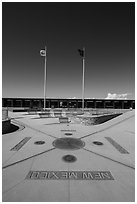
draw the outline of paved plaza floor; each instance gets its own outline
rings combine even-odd
[[[60,123],[58,118],[40,118],[38,114],[19,113],[9,112],[12,124],[19,126],[18,130],[14,132],[2,135],[2,152],[3,160],[2,164],[3,170],[3,181],[2,185],[3,189],[3,201],[8,202],[93,202],[133,202],[135,199],[135,117],[135,110],[129,110],[121,115],[104,123],[96,125],[86,125],[79,119],[75,117],[71,117],[69,123]]]

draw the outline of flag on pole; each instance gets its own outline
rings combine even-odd
[[[84,57],[84,50],[78,49],[78,51],[81,57]]]
[[[40,50],[40,55],[42,56],[46,56],[46,50]]]

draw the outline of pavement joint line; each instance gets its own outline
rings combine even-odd
[[[80,137],[80,139],[82,139],[93,135],[104,131],[109,129],[117,125],[118,125],[123,122],[135,116],[133,115],[129,117],[124,119],[121,121],[111,125],[110,126],[105,128],[98,131],[96,131],[90,134]]]
[[[8,192],[14,188],[18,185],[26,181],[25,180],[24,177],[22,180],[17,183],[13,186],[11,187],[7,190],[1,193],[4,194]]]
[[[135,167],[129,165],[121,162],[113,159],[104,155],[100,154],[96,152],[94,152],[90,150],[83,148],[82,149],[94,154],[107,159],[122,165],[130,168],[135,170]]]
[[[14,151],[12,155],[5,161],[4,162],[2,165],[3,165],[9,161],[13,156],[16,156],[14,155],[18,153],[18,151]],[[25,128],[23,125],[23,130]],[[17,124],[16,122],[15,124]],[[18,129],[17,131],[19,131]],[[13,121],[13,123],[14,123],[14,122]],[[21,128],[21,130],[22,130],[22,129]]]
[[[128,132],[132,134],[135,134],[135,132],[131,131],[125,130],[125,132]]]
[[[25,129],[25,125],[21,124],[20,123],[16,121],[12,121],[13,124],[20,126],[22,126],[21,130],[19,126],[19,129],[15,132],[13,133],[15,133],[24,129]],[[26,137],[28,137],[28,134],[24,133],[22,134]],[[36,136],[31,136],[31,139],[34,137]],[[33,131],[34,131],[34,130],[33,129]]]
[[[59,125],[61,123],[50,123],[48,124],[43,124],[46,125]]]
[[[37,159],[34,157],[32,158],[32,162],[30,166],[29,171],[31,171],[34,161],[35,160]]]
[[[49,149],[45,151],[39,153],[26,158],[12,163],[4,166],[3,165],[2,169],[5,169],[9,167],[20,163],[32,158],[40,155],[46,153],[55,149],[57,148],[52,148],[50,149]]]
[[[17,183],[11,187],[7,190],[2,193],[4,194],[8,192],[12,189],[16,187],[18,185],[25,181],[24,177],[22,180],[21,180]],[[32,162],[30,166],[29,171],[31,171],[32,165],[33,165],[34,159],[37,159],[33,157],[32,160]]]
[[[70,129],[64,129],[59,131],[66,132],[76,132],[76,130]]]
[[[57,139],[58,138],[54,136],[40,130],[34,128],[26,124],[19,121],[14,120],[16,123],[17,121],[17,124],[25,125],[24,126],[29,128],[37,132],[39,132],[50,137],[55,138]]]
[[[15,154],[19,153],[16,151],[14,152],[13,153],[7,160],[3,162],[2,166],[6,164],[4,163],[7,163],[14,155],[15,157]]]

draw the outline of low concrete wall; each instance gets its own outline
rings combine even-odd
[[[118,113],[116,114],[105,115],[99,116],[93,116],[87,119],[86,123],[87,121],[87,124],[91,125],[89,124],[94,125],[100,124],[106,122],[107,122],[107,121],[112,119],[122,114],[123,113]]]

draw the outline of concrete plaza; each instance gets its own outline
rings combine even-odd
[[[6,202],[133,202],[135,199],[135,117],[135,110],[128,110],[128,111],[119,116],[101,124],[95,125],[87,125],[83,123],[81,118],[71,116],[69,123],[60,123],[58,118],[40,118],[38,114],[34,114],[32,115],[25,112],[22,113],[16,112],[17,113],[9,112],[12,124],[20,127],[17,131],[3,135],[2,139],[3,173],[3,201]],[[66,140],[59,138],[70,138]],[[73,139],[76,139],[73,144]]]

